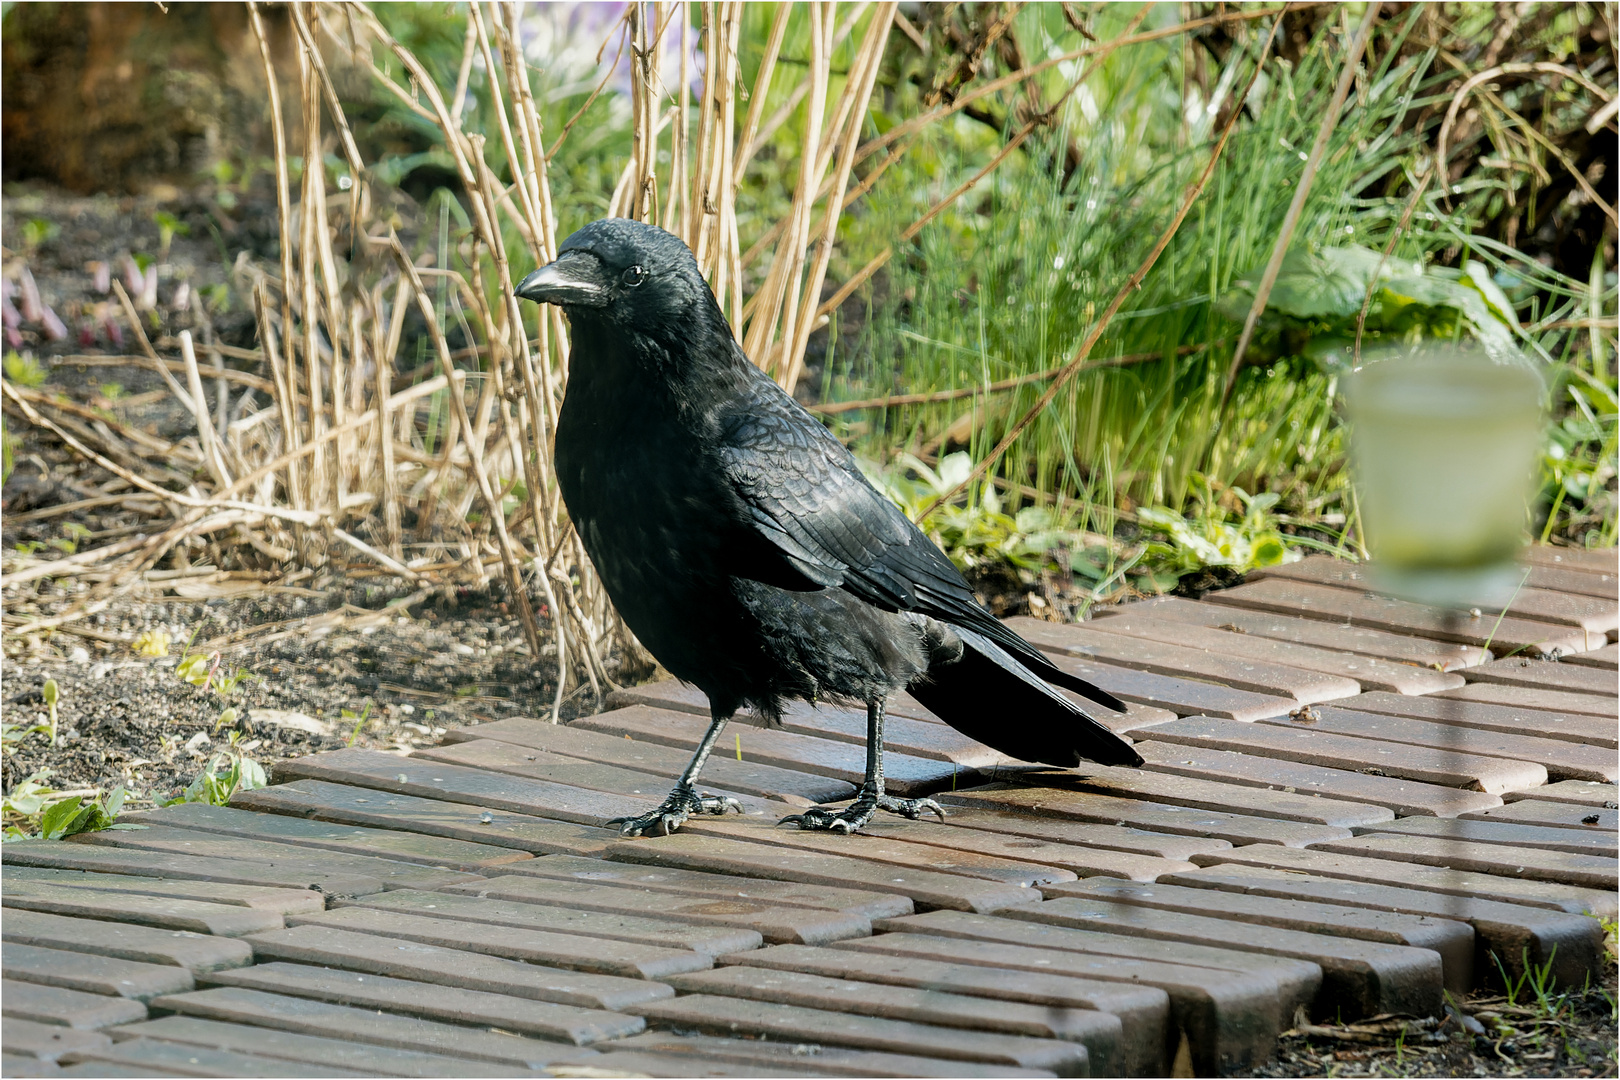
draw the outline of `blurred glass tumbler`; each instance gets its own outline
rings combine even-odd
[[[1542,436],[1543,381],[1528,367],[1498,364],[1478,354],[1450,352],[1389,359],[1365,367],[1346,379],[1345,395],[1352,424],[1352,456],[1366,542],[1372,557],[1373,582],[1379,590],[1421,602],[1453,607],[1506,606],[1523,577],[1512,561],[1525,540],[1526,511]]]

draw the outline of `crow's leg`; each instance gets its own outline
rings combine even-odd
[[[670,835],[691,815],[700,813],[722,815],[729,810],[743,811],[736,799],[696,791],[694,783],[729,717],[713,714],[712,722],[687,767],[666,799],[659,807],[644,815],[611,819],[604,824],[609,827],[618,825],[621,836]]]
[[[866,825],[878,809],[916,820],[925,812],[936,813],[942,821],[945,816],[941,807],[931,799],[899,799],[885,795],[882,762],[885,701],[880,698],[868,703],[868,739],[865,777],[854,801],[845,809],[835,812],[818,807],[810,808],[803,813],[782,818],[778,824],[793,823],[806,830],[852,833]]]

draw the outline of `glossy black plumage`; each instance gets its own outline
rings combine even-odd
[[[571,322],[573,345],[570,378],[556,435],[557,478],[570,515],[622,618],[667,669],[708,694],[718,721],[744,705],[774,719],[786,698],[873,703],[906,686],[951,725],[1019,758],[1070,767],[1084,758],[1111,764],[1141,764],[1132,747],[1046,684],[1061,685],[1118,710],[1125,707],[1110,695],[1062,672],[980,606],[955,566],[886,498],[869,484],[844,446],[743,355],[684,243],[662,230],[619,218],[582,228],[563,244],[557,261],[525,278],[518,295],[562,304]]]

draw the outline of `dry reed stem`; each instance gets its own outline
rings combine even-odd
[[[1294,193],[1253,299],[1225,378],[1219,411],[1224,412],[1260,315],[1264,310],[1291,242],[1306,200],[1325,154],[1329,139],[1340,118],[1340,112],[1354,83],[1359,63],[1375,25],[1382,4],[1375,2],[1369,4],[1350,46],[1330,104],[1323,116],[1303,171],[1295,186]]]
[[[1275,20],[1255,62],[1255,68],[1241,94],[1234,99],[1234,104],[1202,174],[1186,192],[1176,215],[1137,270],[1129,277],[1094,324],[1069,361],[1035,403],[1013,425],[989,454],[978,462],[968,476],[926,507],[918,517],[920,522],[987,473],[1039,414],[1054,400],[1058,393],[1083,367],[1090,352],[1128,295],[1138,287],[1176,233],[1212,176],[1267,58],[1281,24],[1281,18]]]
[[[846,90],[835,126],[842,136],[837,171],[825,208],[815,250],[815,260],[803,291],[797,336],[789,343],[785,336],[787,363],[782,385],[789,394],[793,393],[802,370],[809,337],[815,327],[818,303],[830,258],[861,128],[876,81],[883,51],[898,4],[890,1],[879,6],[871,21],[846,84]],[[825,172],[825,164],[820,164],[817,171]]]

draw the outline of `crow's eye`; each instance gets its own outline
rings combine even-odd
[[[622,276],[622,280],[625,285],[631,287],[640,286],[649,276],[643,267],[636,265],[625,270]]]

